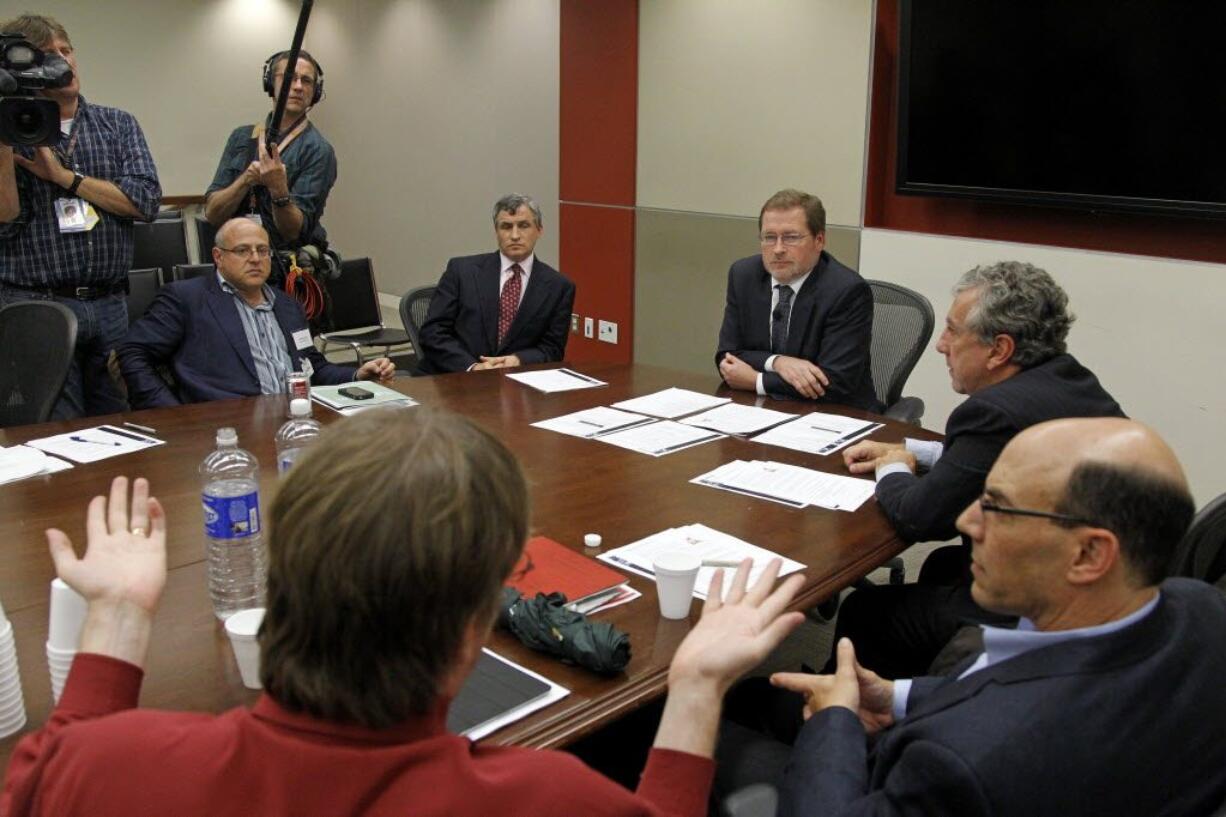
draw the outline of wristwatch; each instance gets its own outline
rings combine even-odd
[[[74,171],[74,179],[68,188],[65,188],[70,195],[75,195],[77,192],[80,185],[85,178],[85,176],[79,172]]]
[[[285,196],[273,198],[271,203],[276,207],[281,208],[290,204],[291,200],[291,196],[287,194]]]

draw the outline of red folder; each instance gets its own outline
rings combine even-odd
[[[626,577],[596,560],[583,555],[550,538],[540,536],[529,539],[519,561],[505,583],[516,589],[526,598],[533,598],[538,593],[562,592],[569,602],[575,602],[611,590],[626,582]]]

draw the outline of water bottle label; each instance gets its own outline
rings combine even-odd
[[[244,538],[260,533],[260,515],[258,493],[252,492],[244,495],[222,497],[206,495],[202,496],[206,536],[218,539],[229,539]]]

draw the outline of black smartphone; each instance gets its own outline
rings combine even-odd
[[[339,394],[353,400],[365,400],[374,397],[373,392],[363,388],[351,386],[339,389]]]

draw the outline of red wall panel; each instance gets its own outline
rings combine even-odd
[[[560,207],[561,235],[561,257],[565,260],[564,271],[577,285],[574,312],[584,316],[613,321],[618,324],[618,343],[614,345],[583,337],[582,333],[569,335],[566,359],[575,362],[609,362],[628,363],[633,361],[633,280],[634,258],[634,213],[632,209],[576,205],[563,202]]]
[[[582,316],[614,321],[618,324],[618,344],[612,345],[571,333],[566,356],[570,361],[629,362],[633,361],[634,215],[636,192],[638,0],[562,0],[560,10],[560,267],[577,285],[575,312]]]
[[[1226,223],[1206,220],[1163,216],[1091,212],[924,196],[901,196],[894,192],[896,145],[896,97],[899,11],[898,0],[878,0],[875,38],[865,219],[866,226],[949,235],[1226,263]]]

